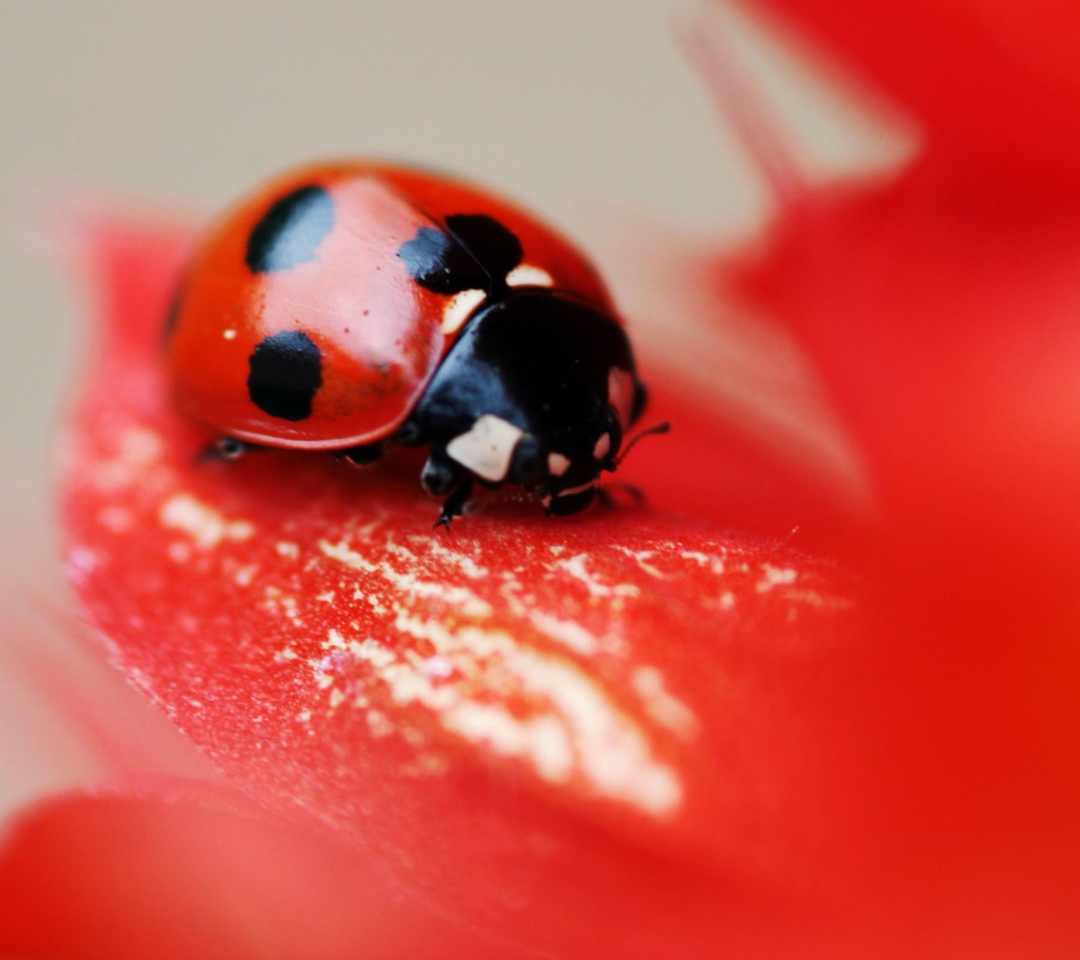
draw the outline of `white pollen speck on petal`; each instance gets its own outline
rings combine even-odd
[[[634,670],[632,681],[634,689],[652,718],[684,739],[691,739],[698,733],[698,720],[693,711],[666,689],[663,675],[656,667],[644,666]]]
[[[186,493],[178,493],[168,499],[159,509],[159,520],[165,527],[178,530],[189,535],[198,547],[209,550],[224,540],[242,541],[250,538],[256,531],[250,522],[241,520],[229,521],[219,512]]]
[[[250,586],[258,572],[258,565],[249,565],[238,568],[234,575],[234,579],[237,584],[242,587]]]
[[[562,476],[569,469],[571,462],[568,457],[556,452],[548,454],[548,469],[550,474],[554,476]]]
[[[106,528],[115,533],[124,533],[132,527],[134,519],[129,511],[119,506],[111,506],[103,509],[99,515],[99,522]]]
[[[610,698],[607,691],[574,662],[524,646],[508,633],[471,627],[454,628],[437,620],[420,620],[401,612],[394,624],[399,631],[431,643],[436,654],[457,666],[456,679],[448,678],[439,683],[411,663],[397,660],[382,667],[378,675],[396,705],[421,705],[432,712],[444,728],[499,755],[524,760],[544,780],[561,783],[578,778],[592,791],[613,801],[627,803],[657,818],[671,816],[682,802],[683,788],[677,774],[656,755],[645,730]],[[509,709],[507,704],[476,697],[474,684],[480,679],[480,687],[496,682],[526,709]]]
[[[237,334],[237,330],[229,328],[223,331],[223,335],[224,339],[228,340],[232,340],[236,338]]]
[[[576,653],[588,656],[595,655],[602,645],[597,637],[576,622],[560,619],[536,609],[529,611],[529,619],[541,632],[563,644]]]
[[[424,660],[420,665],[419,669],[424,675],[432,678],[443,679],[453,676],[456,669],[453,663],[445,657],[435,655]]]
[[[797,577],[797,570],[790,568],[780,568],[766,563],[762,565],[763,577],[756,586],[756,591],[760,593],[767,592],[777,586],[793,584]]]
[[[95,571],[99,565],[100,560],[97,554],[89,548],[76,546],[69,551],[65,561],[65,571],[70,580],[77,584],[83,583],[89,575]]]
[[[486,296],[486,292],[479,289],[468,289],[455,294],[447,301],[444,307],[441,327],[444,334],[449,335],[456,333],[469,318],[477,307],[483,302]]]
[[[478,418],[471,429],[450,441],[446,449],[449,456],[481,478],[493,482],[500,482],[506,477],[515,446],[523,434],[522,430],[505,420],[491,414],[485,414]]]
[[[522,264],[510,271],[506,278],[507,285],[511,287],[531,286],[554,287],[554,280],[548,271],[534,265]]]
[[[611,448],[611,438],[609,433],[604,433],[596,442],[593,453],[594,458],[598,460],[602,459],[607,456]]]
[[[149,470],[157,465],[164,451],[164,442],[159,434],[140,425],[132,425],[120,434],[113,456],[99,462],[92,470],[87,480],[98,490],[104,492],[115,492],[145,481]]]
[[[640,588],[635,584],[621,584],[609,585],[604,583],[591,573],[585,566],[586,554],[578,554],[572,557],[555,561],[554,566],[563,570],[576,580],[583,584],[591,595],[595,597],[622,596],[636,597],[640,595]]]

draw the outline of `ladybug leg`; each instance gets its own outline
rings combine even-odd
[[[440,516],[435,524],[436,528],[444,526],[449,530],[453,517],[463,515],[465,505],[471,496],[473,487],[473,481],[471,477],[467,477],[458,485],[444,502]]]
[[[423,487],[429,494],[439,497],[449,494],[457,488],[465,481],[467,472],[463,466],[459,464],[447,455],[444,450],[433,449],[430,454],[422,470],[420,479]]]
[[[473,487],[473,478],[465,468],[447,455],[444,449],[433,448],[425,464],[421,474],[421,484],[427,492],[434,496],[446,496],[440,516],[435,525],[449,528],[453,517],[462,515],[464,506],[471,495]]]
[[[597,487],[596,498],[598,502],[606,508],[612,508],[619,505],[615,495],[616,490],[623,492],[630,497],[635,504],[640,505],[645,504],[645,494],[640,488],[630,483],[619,481],[613,481]]]
[[[196,461],[200,463],[214,461],[220,462],[235,461],[248,452],[257,448],[256,446],[231,437],[221,437],[210,446],[205,448],[196,455]]]
[[[333,452],[336,460],[344,459],[357,466],[364,466],[374,463],[382,457],[385,451],[384,445],[380,442],[345,449]]]

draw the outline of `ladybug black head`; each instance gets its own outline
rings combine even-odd
[[[545,290],[518,291],[480,311],[471,321],[440,366],[404,431],[410,442],[431,444],[432,451],[423,484],[434,494],[453,486],[459,477],[467,474],[492,487],[507,481],[538,493],[552,513],[573,513],[589,505],[595,494],[595,482],[602,471],[615,469],[615,459],[622,442],[622,426],[610,385],[626,380],[636,385],[628,342],[621,326],[614,319],[579,301]]]

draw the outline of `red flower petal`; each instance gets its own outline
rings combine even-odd
[[[436,916],[396,892],[383,873],[323,834],[224,809],[210,798],[181,791],[157,799],[118,795],[71,795],[40,806],[16,823],[0,861],[0,949],[12,956],[120,960],[167,960],[197,957],[207,960],[308,960],[420,956],[507,957],[506,950]]]
[[[1080,66],[1074,53],[1080,46],[1080,18],[1071,0],[1033,0],[1023,3],[983,2],[979,0],[879,0],[870,12],[859,0],[765,0],[762,5],[783,13],[826,49],[855,68],[925,124],[928,154],[951,157],[957,186],[998,179],[1002,174],[1015,178],[1012,185],[1026,192],[1052,183],[1075,185],[1080,167]]]
[[[827,805],[848,853],[862,847],[865,887],[885,909],[895,940],[916,951],[956,943],[992,956],[1058,956],[1058,945],[1080,941],[1074,902],[1080,886],[1080,711],[1077,707],[1076,597],[1080,591],[1080,461],[1079,314],[1080,209],[1070,183],[1031,176],[1051,156],[1067,161],[1075,178],[1076,67],[1064,63],[1051,29],[1068,38],[1080,24],[1072,7],[1049,25],[1043,18],[1053,8],[949,3],[914,14],[906,4],[887,4],[883,20],[854,15],[844,4],[791,4],[876,75],[906,91],[930,129],[927,154],[892,182],[825,190],[783,213],[759,256],[736,271],[747,306],[794,331],[816,363],[863,458],[881,510],[880,535],[860,558],[877,587],[875,647],[835,693],[837,752]],[[1001,89],[1026,58],[1031,71],[1006,98]],[[928,53],[927,67],[897,77],[896,68]],[[925,930],[902,932],[904,914],[925,916]],[[1035,48],[1046,51],[1044,63],[1029,62]],[[959,96],[971,110],[955,117]],[[1024,18],[1023,36],[1010,32]]]
[[[490,497],[448,534],[431,531],[435,506],[417,493],[416,465],[407,458],[361,473],[313,456],[261,451],[233,465],[196,460],[210,438],[176,416],[166,401],[157,352],[160,326],[184,237],[105,218],[87,234],[112,334],[106,337],[63,447],[64,509],[70,575],[124,668],[214,760],[265,804],[290,817],[317,816],[404,887],[491,930],[568,955],[713,956],[719,939],[745,936],[807,881],[816,840],[814,723],[792,722],[822,670],[820,656],[846,642],[851,592],[834,571],[777,545],[729,535],[637,508],[600,509],[568,522],[551,522],[514,496]],[[634,456],[666,456],[660,442]]]

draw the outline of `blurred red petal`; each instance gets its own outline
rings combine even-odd
[[[1079,327],[1080,208],[1069,183],[1025,176],[1074,135],[1076,93],[1046,34],[1049,5],[1035,6],[1028,34],[1006,43],[1005,25],[1028,8],[949,4],[916,12],[893,3],[881,19],[841,15],[841,4],[776,4],[801,11],[854,59],[881,53],[858,47],[885,24],[899,27],[887,43],[897,56],[910,55],[917,30],[933,53],[927,71],[909,70],[912,83],[936,82],[941,103],[918,108],[925,118],[953,123],[949,133],[967,136],[969,121],[981,126],[962,149],[933,128],[926,155],[891,181],[826,189],[785,211],[761,251],[732,268],[744,304],[792,330],[820,370],[838,412],[862,454],[881,515],[880,539],[860,559],[876,586],[875,648],[851,662],[830,706],[837,714],[834,773],[828,780],[840,850],[863,857],[864,887],[881,906],[902,949],[972,951],[989,956],[1064,956],[1080,939],[1074,904],[1080,885],[1080,663],[1075,644],[1080,573],[1080,446]],[[1014,91],[1025,110],[997,90],[1011,61],[1037,35],[1048,61]],[[992,25],[1003,62],[969,59]],[[956,90],[972,100],[970,114],[952,121]],[[935,49],[945,19],[957,46]],[[1062,36],[1075,28],[1075,14],[1061,10]],[[943,76],[959,64],[965,75],[951,88]],[[904,916],[925,917],[923,930],[905,929]],[[1072,103],[1072,119],[1055,117]]]
[[[869,9],[857,0],[763,0],[761,5],[785,16],[836,58],[854,68],[891,99],[908,109],[925,127],[929,155],[950,157],[957,186],[1008,177],[1011,188],[1025,192],[1044,189],[1047,182],[1075,186],[1080,168],[1080,67],[1075,54],[1080,44],[1080,10],[1069,0],[1031,0],[1025,3],[976,0],[882,0]]]
[[[431,530],[436,507],[417,492],[416,464],[407,457],[361,473],[310,455],[260,451],[235,464],[197,462],[196,454],[211,438],[175,416],[165,398],[157,354],[159,333],[185,236],[104,217],[86,235],[109,327],[62,449],[67,565],[75,585],[124,669],[213,759],[264,803],[291,817],[314,813],[405,887],[489,929],[575,957],[586,947],[596,956],[713,956],[719,941],[763,935],[762,918],[806,895],[820,812],[813,801],[819,729],[793,720],[851,627],[852,590],[835,571],[776,544],[727,534],[634,507],[599,509],[567,522],[549,521],[514,496],[491,496],[447,534]],[[665,458],[661,440],[634,455]]]
[[[195,798],[183,792],[157,798],[117,795],[70,795],[41,804],[16,822],[0,855],[0,951],[9,956],[119,960],[167,960],[197,957],[207,960],[326,960],[363,958],[517,956],[431,914],[424,906],[396,894],[383,873],[324,835],[220,808],[210,797]]]
[[[858,456],[827,404],[815,371],[807,364],[788,330],[741,307],[702,242],[644,227],[629,234],[649,237],[649,247],[624,238],[609,244],[609,270],[630,316],[650,393],[649,422],[668,420],[676,426],[647,456],[632,455],[618,475],[648,491],[648,502],[660,509],[691,515],[750,533],[778,537],[811,550],[835,542],[841,530],[853,538],[866,529],[873,511]]]

